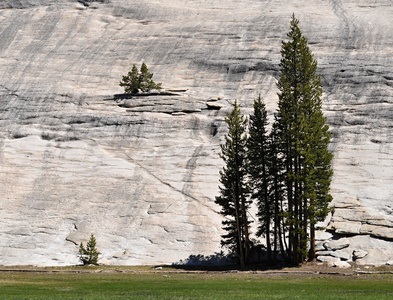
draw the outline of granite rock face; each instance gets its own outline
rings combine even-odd
[[[253,99],[260,93],[271,115],[275,110],[281,41],[286,39],[292,12],[300,21],[300,26],[318,62],[324,90],[324,110],[333,135],[331,149],[334,153],[332,190],[335,210],[326,222],[327,231],[318,234],[320,260],[340,266],[342,261],[363,264],[383,264],[393,260],[393,124],[393,23],[393,6],[390,0],[372,1],[288,1],[181,0],[87,1],[22,0],[0,2],[0,192],[0,265],[65,265],[77,263],[78,244],[95,234],[103,262],[115,264],[155,264],[176,262],[194,255],[211,255],[220,250],[221,217],[213,199],[218,193],[218,175],[223,163],[218,155],[226,130],[224,118],[234,100],[238,98],[244,113],[250,113]],[[162,82],[166,95],[147,95],[130,99],[114,96],[123,93],[118,81],[133,65],[147,64],[156,82]]]

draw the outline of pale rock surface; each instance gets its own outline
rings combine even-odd
[[[342,260],[347,261],[351,259],[352,257],[352,255],[346,251],[344,250],[338,250],[334,251],[330,254],[334,257],[340,258]]]
[[[322,242],[318,242],[317,244],[316,242],[315,248],[316,246],[316,251],[318,252],[323,251],[327,250],[326,249],[323,244]]]
[[[335,267],[342,268],[350,268],[352,267],[351,264],[347,263],[349,262],[343,261],[337,261],[333,263],[334,268]]]
[[[316,234],[316,241],[325,241],[331,239],[333,236],[334,235],[329,232],[323,231],[317,231]]]
[[[368,252],[363,250],[354,250],[353,253],[353,259],[355,260],[363,258],[368,255]]]
[[[330,256],[318,256],[317,260],[320,262],[325,263],[331,266],[334,266],[335,263],[339,263],[341,260],[339,258]]]
[[[325,242],[323,245],[326,250],[333,251],[340,250],[346,248],[347,248],[351,245],[343,243],[345,244],[343,244],[340,240],[336,240],[336,241]]]
[[[334,175],[332,186],[335,210],[326,223],[330,235],[321,235],[327,240],[332,239],[340,244],[350,244],[343,252],[367,251],[368,255],[355,261],[359,264],[383,264],[393,259],[393,157],[392,153],[393,87],[393,6],[390,0],[373,1],[363,0],[333,1],[177,0],[113,0],[109,1],[3,0],[0,4],[0,180],[1,201],[0,212],[0,265],[65,265],[77,263],[78,244],[94,233],[105,264],[150,264],[171,263],[195,255],[211,255],[220,250],[221,218],[213,199],[218,193],[218,175],[221,168],[220,145],[226,132],[224,118],[235,98],[239,99],[243,112],[249,113],[258,94],[265,100],[270,115],[276,108],[281,40],[286,39],[292,12],[301,21],[300,26],[318,62],[324,88],[324,112],[331,127]],[[177,95],[140,97],[133,99],[114,99],[114,95],[123,92],[118,83],[131,66],[144,61],[155,75],[154,79]]]
[[[346,260],[351,260],[352,256],[348,251],[344,250],[337,250],[333,251],[329,250],[321,250],[323,251],[318,251],[318,258],[323,257],[331,256],[332,257],[338,258],[341,260],[348,261]]]
[[[385,265],[388,261],[393,259],[393,256],[391,252],[391,242],[386,240],[376,238],[365,235],[358,235],[354,236],[348,237],[343,237],[339,239],[341,243],[346,243],[350,245],[348,247],[341,250],[348,255],[348,262],[352,261],[359,265]],[[320,255],[323,257],[330,256],[334,256],[334,251],[328,251],[326,250],[317,252],[317,256],[319,260]]]

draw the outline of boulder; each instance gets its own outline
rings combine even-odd
[[[334,236],[330,233],[325,231],[317,231],[316,234],[316,241],[325,241],[330,239]]]
[[[315,248],[316,252],[327,250],[326,249],[323,244],[324,244],[323,242],[319,242],[318,244],[317,242]]]
[[[335,240],[337,241],[331,241],[323,243],[324,248],[329,251],[333,251],[340,250],[346,248],[347,248],[351,245],[347,243],[342,243],[342,242]]]
[[[354,260],[361,259],[368,255],[368,252],[363,250],[354,250],[353,253],[353,258]]]
[[[345,251],[341,250],[331,251],[331,256],[339,258],[346,261],[351,259],[352,257],[353,256],[349,253]]]
[[[360,233],[365,234],[371,235],[376,237],[388,239],[393,240],[393,226],[384,226],[374,225],[364,224],[361,226]]]
[[[322,256],[333,256],[332,253],[332,251],[327,250],[325,251],[319,251],[318,250],[317,255]]]
[[[332,224],[332,226],[335,232],[336,233],[340,235],[355,235],[360,233],[360,231],[362,224],[359,217],[359,221],[358,222],[350,221],[335,221],[335,219],[333,219]]]
[[[317,261],[321,262],[326,263],[329,265],[333,266],[335,263],[339,263],[341,260],[338,258],[330,256],[317,256]]]
[[[370,248],[366,251],[368,251],[368,255],[360,259],[356,259],[356,264],[361,265],[368,265],[381,266],[386,265],[386,262],[390,260],[393,256],[390,250],[382,249]]]
[[[100,264],[98,265],[102,265],[107,266],[111,265],[111,261],[107,259],[102,258],[104,259],[99,259],[98,263]]]
[[[333,262],[333,266],[335,267],[342,268],[350,268],[352,267],[348,262],[344,261],[335,261],[337,262]]]

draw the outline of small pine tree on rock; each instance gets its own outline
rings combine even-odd
[[[87,241],[86,249],[83,245],[83,243],[80,244],[79,251],[79,258],[83,265],[90,265],[90,264],[94,265],[98,265],[98,257],[101,253],[96,249],[96,240],[93,234],[92,233],[88,242]]]
[[[143,63],[140,70],[140,90],[144,92],[148,92],[150,90],[155,89],[159,90],[163,87],[161,87],[161,83],[156,84],[152,79],[153,75],[153,73],[150,73],[145,63]]]
[[[158,90],[162,89],[161,83],[156,84],[152,79],[154,73],[150,73],[145,63],[143,63],[139,71],[134,64],[132,68],[128,73],[128,74],[122,77],[122,80],[119,85],[125,88],[124,89],[126,94],[136,94],[140,91],[147,92],[153,89],[157,89]]]
[[[134,64],[132,68],[128,73],[128,74],[122,77],[122,80],[119,85],[124,87],[125,93],[128,94],[134,94],[138,93],[139,89],[139,73],[137,68]]]

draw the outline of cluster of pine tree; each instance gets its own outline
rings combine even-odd
[[[118,84],[124,88],[125,92],[127,94],[136,94],[140,91],[147,92],[153,89],[157,89],[158,90],[162,89],[161,83],[156,84],[152,78],[154,73],[150,73],[145,63],[143,62],[139,72],[134,64],[132,68],[128,73],[128,74],[123,76],[121,82]]]
[[[308,47],[307,40],[302,34],[298,26],[299,21],[293,16],[288,36],[289,41],[282,44],[280,68],[281,74],[278,83],[278,107],[270,132],[265,105],[260,97],[254,101],[254,111],[248,120],[241,114],[239,106],[236,100],[232,112],[225,118],[229,130],[222,148],[222,155],[225,165],[220,174],[220,193],[215,202],[221,206],[221,214],[226,217],[222,223],[225,233],[222,237],[221,245],[228,247],[232,254],[237,256],[242,267],[250,261],[253,245],[250,235],[250,218],[249,210],[252,202],[256,203],[258,210],[258,223],[257,236],[264,237],[268,262],[274,263],[281,259],[290,263],[299,264],[306,259],[313,260],[315,256],[315,236],[316,224],[326,218],[332,198],[330,194],[330,184],[332,173],[331,165],[332,155],[328,150],[330,135],[326,121],[322,113],[322,94],[321,81],[317,71],[317,63]]]

